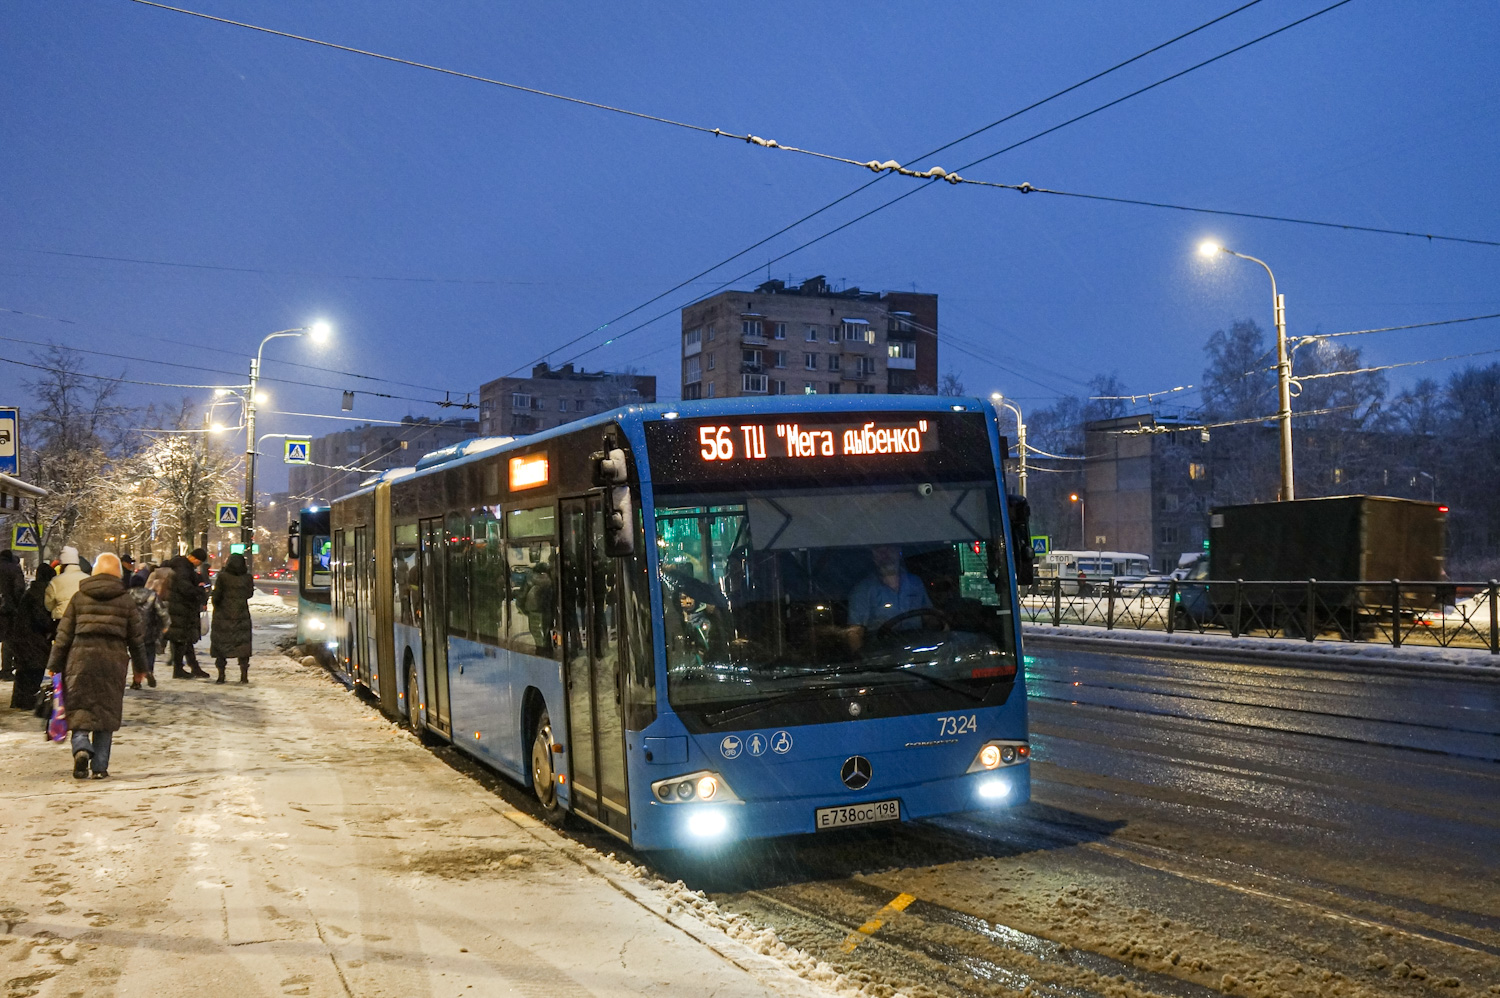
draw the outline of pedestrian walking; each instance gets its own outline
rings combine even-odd
[[[130,579],[135,571],[135,562],[132,556],[128,554],[119,555],[121,563],[121,574],[122,580],[126,585],[127,589],[130,588]]]
[[[249,659],[251,654],[252,632],[249,602],[253,593],[253,581],[249,574],[243,554],[232,554],[215,578],[212,596],[213,610],[210,629],[211,650],[218,673],[216,683],[223,685],[228,658],[238,659],[241,684],[248,684]]]
[[[26,583],[23,569],[15,559],[12,551],[8,548],[0,551],[0,681],[14,679],[15,671],[13,651],[11,647],[12,636],[20,611],[20,602],[26,591]]]
[[[200,613],[206,605],[207,597],[199,583],[198,566],[208,559],[205,549],[197,548],[187,555],[178,555],[166,563],[173,576],[167,605],[169,620],[167,631],[174,679],[205,678],[209,675],[199,667],[194,645],[201,637]]]
[[[107,777],[114,733],[122,726],[124,688],[132,660],[137,674],[145,671],[141,620],[135,604],[122,582],[118,556],[105,552],[95,559],[93,574],[81,583],[59,622],[47,670],[63,677],[65,716],[71,736],[75,779]]]
[[[35,577],[20,600],[18,616],[8,645],[14,657],[15,675],[11,707],[30,711],[35,705],[45,671],[56,625],[45,605],[45,597],[48,586],[56,574],[50,565],[44,563],[39,566]]]
[[[145,656],[146,666],[144,674],[137,672],[134,676],[130,688],[140,690],[143,679],[151,688],[158,686],[154,674],[154,665],[164,638],[166,627],[166,616],[163,605],[156,592],[146,586],[146,579],[138,574],[129,576],[129,591],[140,615],[143,629],[143,652]]]
[[[81,560],[76,547],[65,546],[59,557],[57,575],[49,584],[46,594],[46,607],[54,621],[60,621],[71,599],[83,581],[89,577],[81,566]]]

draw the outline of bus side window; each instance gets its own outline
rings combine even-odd
[[[501,523],[488,510],[475,515],[472,521],[473,630],[478,640],[499,644],[505,633],[505,609],[508,568],[501,536]]]
[[[468,556],[470,547],[466,517],[460,513],[449,513],[446,518],[447,570],[446,594],[448,613],[448,634],[460,637],[468,637],[470,632],[469,589],[470,569]]]
[[[549,658],[555,657],[553,634],[555,626],[556,584],[556,561],[553,548],[555,509],[550,506],[507,511],[508,565],[511,612],[506,645],[513,651]]]
[[[406,524],[395,527],[395,545],[393,551],[393,591],[395,620],[404,625],[415,626],[419,611],[420,583],[417,566],[418,527],[414,524]]]

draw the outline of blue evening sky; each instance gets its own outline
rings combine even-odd
[[[440,415],[430,401],[513,371],[872,178],[870,172],[300,43],[121,0],[9,0],[0,11],[0,310],[0,335],[124,354],[137,360],[90,358],[92,371],[147,381],[221,384],[234,378],[160,364],[162,360],[239,372],[262,334],[325,316],[337,329],[326,351],[289,339],[268,346],[267,374],[320,383],[325,389],[266,384],[276,410],[338,414],[342,388],[375,388],[425,401],[357,399],[356,416]],[[1237,1],[728,4],[181,0],[201,11],[507,81],[864,160],[913,157],[1234,7]],[[1207,335],[1245,316],[1271,330],[1268,282],[1259,267],[1225,258],[1205,265],[1193,249],[1207,235],[1270,262],[1286,295],[1293,335],[1500,312],[1500,248],[1317,229],[940,184],[769,267],[782,280],[819,274],[868,289],[917,289],[941,295],[942,364],[977,394],[999,390],[1039,407],[1109,371],[1139,392],[1199,381]],[[1500,240],[1500,3],[1355,0],[1308,23],[966,172],[978,179]],[[1325,6],[1330,0],[1266,0],[1211,29],[934,158],[949,170]],[[919,183],[894,177],[613,328],[623,330],[712,288],[778,255]],[[1500,349],[1500,325],[1493,321],[1357,338],[1370,362],[1389,363]],[[578,359],[589,368],[634,366],[659,378],[664,398],[678,390],[676,313]],[[0,403],[27,405],[23,369],[0,363]],[[349,424],[271,414],[264,430],[328,432]],[[1456,369],[1451,361],[1392,372],[1394,385]],[[131,387],[134,403],[208,393]],[[29,359],[30,346],[0,339],[0,358]],[[83,254],[198,265],[160,266],[53,254]],[[365,373],[424,387],[362,382],[334,372]]]

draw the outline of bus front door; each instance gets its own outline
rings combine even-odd
[[[605,549],[603,503],[599,496],[564,500],[561,505],[561,630],[566,673],[573,810],[628,839],[630,832],[620,674],[621,647],[620,562]]]
[[[447,658],[447,613],[443,590],[446,580],[446,550],[442,518],[432,518],[419,521],[419,550],[421,587],[420,610],[420,625],[423,660],[426,721],[429,726],[451,736]]]

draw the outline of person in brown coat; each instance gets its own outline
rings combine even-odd
[[[122,582],[119,558],[110,552],[98,556],[91,575],[81,583],[59,622],[47,672],[63,674],[65,715],[71,733],[75,778],[87,779],[91,768],[95,778],[107,778],[113,735],[122,725],[124,690],[132,660],[138,673],[146,671],[142,626],[137,607]]]

